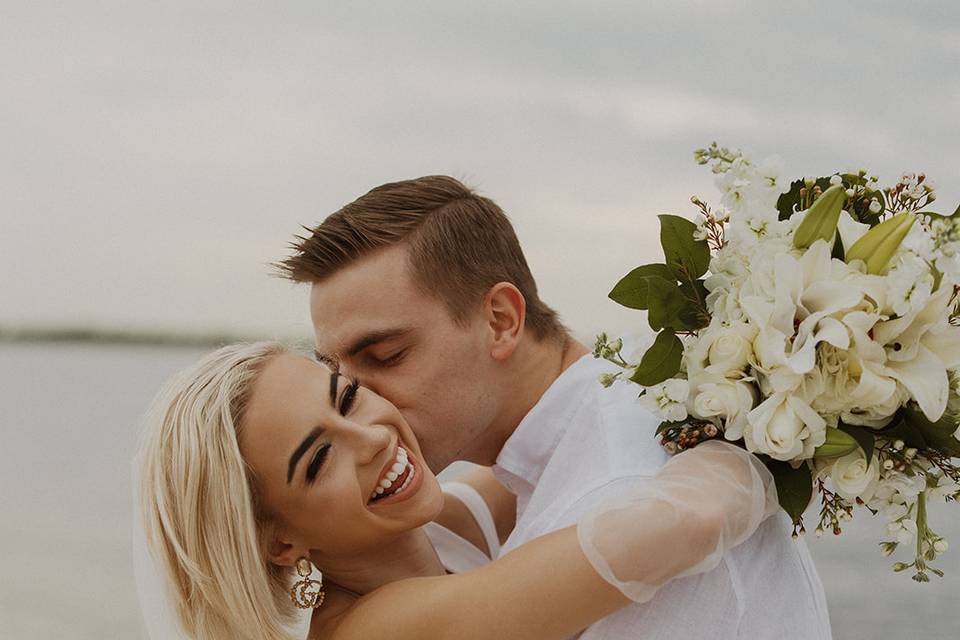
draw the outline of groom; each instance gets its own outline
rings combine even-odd
[[[531,539],[572,524],[624,484],[651,477],[667,458],[653,434],[659,420],[636,403],[636,390],[625,384],[603,389],[596,379],[613,365],[591,357],[586,346],[572,338],[553,310],[542,302],[510,222],[496,204],[447,176],[431,176],[379,186],[336,212],[295,244],[295,253],[280,265],[292,281],[311,283],[310,307],[318,355],[339,360],[341,367],[396,405],[419,437],[428,464],[438,472],[456,459],[492,466],[498,478],[517,498],[517,523],[502,553]],[[580,637],[584,640],[734,638],[830,638],[829,622],[820,581],[804,544],[791,538],[789,519],[782,512],[764,522],[751,539],[726,554],[716,570],[670,582],[648,603],[632,605],[590,626]]]

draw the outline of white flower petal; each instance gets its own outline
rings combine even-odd
[[[920,407],[927,419],[936,422],[942,416],[947,404],[949,389],[949,383],[946,371],[940,359],[920,344],[915,359],[904,362],[889,362],[886,367],[886,374],[904,384],[907,389]]]

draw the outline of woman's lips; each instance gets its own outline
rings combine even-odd
[[[401,460],[405,463],[402,472],[396,473],[394,478],[390,481],[389,472],[398,467],[391,464],[381,476],[378,487],[371,496],[368,505],[377,506],[391,504],[403,501],[415,495],[422,485],[422,478],[423,474],[421,466],[414,458],[412,454],[408,453],[404,456],[399,450],[407,452],[406,448],[400,445],[398,449],[397,460]],[[377,495],[376,491],[383,489],[381,493]],[[389,484],[389,487],[384,487],[383,484]]]

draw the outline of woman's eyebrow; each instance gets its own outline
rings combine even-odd
[[[316,440],[324,431],[324,427],[315,427],[301,443],[293,453],[289,461],[287,483],[290,484],[297,465],[300,459]]]

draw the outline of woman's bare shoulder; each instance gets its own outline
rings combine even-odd
[[[334,632],[338,624],[357,602],[358,598],[354,595],[336,588],[328,588],[323,605],[312,613],[307,640],[329,640],[334,637]]]

